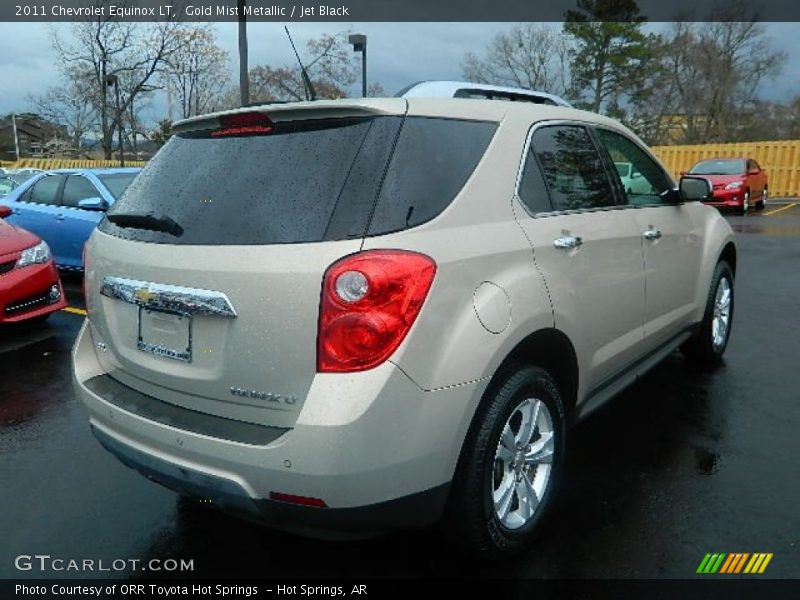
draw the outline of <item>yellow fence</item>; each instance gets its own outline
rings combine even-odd
[[[772,198],[789,196],[794,197],[800,196],[800,140],[788,140],[742,143],[665,146],[654,147],[653,151],[676,177],[683,171],[687,170],[698,161],[705,158],[748,157],[753,158],[767,171],[770,195]]]
[[[18,161],[6,162],[0,162],[0,167],[13,169],[16,168],[36,168],[45,170],[65,168],[92,168],[115,167],[119,166],[119,160],[100,160],[78,159],[52,159],[30,158],[23,158]],[[145,165],[146,161],[131,161],[125,160],[125,167],[140,167]]]
[[[784,196],[800,197],[800,140],[788,140],[726,144],[684,145],[654,147],[653,151],[676,177],[699,160],[706,158],[721,157],[753,157],[768,172],[770,194],[772,198]],[[11,168],[38,168],[43,169],[116,167],[119,163],[115,160],[89,160],[24,158],[17,162],[0,162],[0,167]],[[126,161],[126,166],[144,166],[146,161]]]

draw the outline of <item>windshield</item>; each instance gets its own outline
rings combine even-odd
[[[111,194],[115,200],[118,199],[131,183],[137,174],[138,173],[117,173],[115,174],[99,174],[98,177]]]
[[[690,174],[707,175],[737,175],[745,172],[745,160],[734,159],[732,160],[712,160],[702,161],[696,164],[689,172]]]

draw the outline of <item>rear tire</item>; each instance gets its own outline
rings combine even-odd
[[[553,500],[562,467],[565,444],[565,413],[558,387],[550,374],[538,367],[518,366],[507,371],[487,391],[465,442],[453,486],[446,522],[458,546],[481,558],[498,559],[518,554],[526,549]]]
[[[708,294],[706,307],[703,319],[698,330],[691,339],[684,343],[681,347],[683,354],[691,361],[706,364],[713,364],[720,360],[726,349],[730,335],[734,311],[734,278],[732,270],[724,260],[718,263],[715,269]]]

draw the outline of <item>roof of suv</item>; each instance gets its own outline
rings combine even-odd
[[[397,97],[413,98],[417,97],[432,98],[459,98],[501,100],[556,105],[571,107],[571,104],[559,96],[542,91],[511,87],[460,81],[422,81],[410,85],[396,94]]]

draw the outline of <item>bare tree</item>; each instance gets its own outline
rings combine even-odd
[[[220,105],[221,95],[230,82],[227,53],[218,47],[214,30],[210,25],[180,29],[176,33],[178,40],[178,47],[166,61],[166,68],[162,76],[165,86],[169,86],[180,105],[181,116],[184,118],[212,111]]]
[[[123,117],[139,95],[157,89],[156,80],[165,63],[180,46],[182,39],[175,33],[182,26],[174,21],[151,23],[139,23],[119,21],[107,16],[94,21],[74,23],[70,29],[71,36],[65,36],[56,31],[53,36],[53,45],[59,57],[65,74],[80,74],[79,79],[85,86],[82,96],[100,115],[101,142],[106,158],[111,158],[114,137],[118,128],[123,126]],[[109,76],[130,81],[125,95],[121,95],[118,111],[114,97],[106,98],[115,92],[106,88]],[[94,5],[105,5],[109,0],[94,0]]]
[[[681,115],[682,137],[686,143],[696,143],[737,140],[741,137],[743,124],[757,111],[760,89],[768,81],[780,73],[786,60],[785,54],[773,50],[766,40],[764,26],[757,22],[757,15],[742,0],[737,0],[733,3],[719,6],[714,11],[716,21],[705,23],[677,22],[673,24],[671,42],[666,48],[664,63],[668,65],[677,94],[673,112]]]
[[[80,150],[84,137],[95,129],[98,123],[98,115],[95,106],[86,100],[83,87],[79,77],[68,77],[62,84],[48,89],[42,96],[29,96],[29,100],[41,116],[53,123],[64,125],[67,129],[72,148]]]
[[[310,58],[304,59],[304,65],[318,98],[336,99],[347,96],[347,90],[356,80],[356,69],[352,53],[347,44],[347,31],[332,35],[326,34],[308,41],[306,45],[306,53]],[[299,65],[286,65],[279,67],[267,65],[259,65],[250,70],[250,91],[251,101],[289,100],[306,100],[310,99]]]
[[[470,52],[465,55],[462,64],[462,73],[465,79],[470,81],[540,90],[562,95],[569,89],[569,72],[568,61],[571,44],[568,36],[550,26],[540,23],[525,23],[514,26],[511,30],[497,34],[481,55]]]

